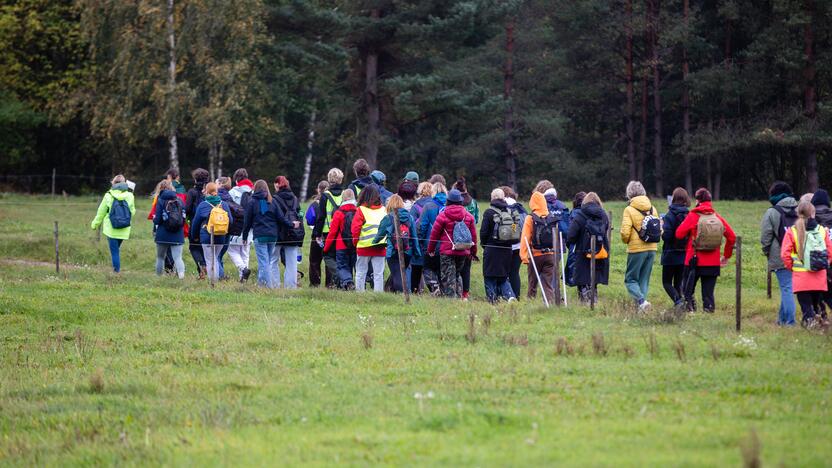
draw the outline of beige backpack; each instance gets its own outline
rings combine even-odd
[[[700,214],[697,224],[697,234],[693,244],[696,250],[703,251],[710,251],[719,249],[722,244],[725,228],[721,221],[714,212],[707,214]]]

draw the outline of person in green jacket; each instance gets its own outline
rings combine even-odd
[[[120,247],[123,241],[129,239],[132,221],[132,217],[135,213],[134,195],[128,189],[125,177],[120,174],[113,178],[110,191],[106,192],[98,208],[96,215],[91,224],[91,229],[96,230],[103,224],[103,234],[107,237],[112,260],[113,271],[120,273]]]

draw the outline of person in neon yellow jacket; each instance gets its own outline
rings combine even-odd
[[[134,194],[130,192],[124,176],[120,174],[113,178],[110,190],[105,193],[91,224],[91,229],[96,230],[103,225],[103,233],[108,239],[108,243],[111,255],[113,271],[120,273],[120,247],[123,241],[129,239],[131,230],[132,218],[135,212]],[[125,204],[130,216],[128,216],[123,208]],[[117,203],[116,210],[112,208]]]

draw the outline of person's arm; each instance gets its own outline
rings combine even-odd
[[[344,215],[342,211],[338,210],[333,215],[330,226],[330,229],[327,236],[323,250],[324,252],[328,252],[336,243],[338,235],[342,232],[342,229],[344,221]]]
[[[576,245],[580,237],[581,230],[582,226],[577,218],[571,222],[566,236],[566,244],[569,246]]]
[[[698,225],[699,215],[695,213],[690,213],[679,226],[675,229],[675,238],[679,240],[683,240],[691,235],[694,228]]]
[[[624,209],[622,217],[622,222],[620,230],[620,235],[621,239],[624,244],[629,244],[632,235],[633,229],[632,219],[629,212],[629,207]]]
[[[528,222],[528,220],[524,223],[520,242],[520,255],[522,263],[528,264],[530,254],[528,246],[531,238],[533,226],[533,222]]]
[[[792,236],[792,232],[793,231],[789,230],[785,233],[781,247],[780,256],[785,266],[788,270],[792,270],[793,266],[793,261],[791,255],[794,248],[794,241]]]
[[[718,220],[719,218],[724,227],[724,236],[726,240],[723,257],[727,259],[731,258],[733,254],[733,250],[736,242],[736,235],[732,228],[721,216],[717,214]]]
[[[444,229],[441,220],[437,218],[433,225],[430,235],[428,244],[427,251],[429,255],[434,254],[437,241],[439,241],[441,234]]]
[[[249,234],[253,226],[254,217],[255,213],[254,208],[256,203],[259,208],[259,201],[255,200],[252,200],[245,209],[244,224],[243,230],[241,234],[241,237],[244,241],[249,238]]]
[[[99,228],[107,214],[108,214],[112,197],[108,191],[104,196],[97,210],[96,215],[92,221],[91,225],[91,229],[96,230]]]
[[[496,212],[489,208],[483,214],[483,222],[480,226],[480,237],[481,243],[484,247],[491,245],[492,241],[494,222],[486,222],[484,220],[493,218],[493,214],[491,214]]]
[[[832,240],[830,240],[829,234],[828,231],[826,236],[824,236],[826,247],[827,254],[827,258],[829,263],[832,264]]]
[[[420,257],[422,256],[418,234],[414,228],[412,217],[408,222],[410,224],[410,228],[411,238],[406,240],[406,241],[411,243],[412,257]]]
[[[761,224],[761,234],[760,241],[764,255],[768,256],[773,243],[776,238],[776,229],[773,224],[771,213],[772,208],[769,208],[764,215]]]
[[[477,240],[478,240],[475,221],[474,216],[465,217],[465,221],[468,226],[472,239],[472,246],[470,250],[470,254],[472,257],[476,257],[477,249]]]
[[[364,218],[363,211],[359,208],[358,208],[353,218],[353,222],[350,231],[352,235],[353,239],[354,245],[357,245],[360,239],[361,231],[365,220]]]
[[[189,190],[186,194],[185,208],[186,214],[187,219],[193,224],[196,213],[196,209],[197,207],[195,202],[196,198],[192,194],[192,190]]]
[[[147,219],[153,221],[157,214],[158,195],[154,196],[152,202],[150,211],[148,213]]]
[[[206,216],[201,213],[198,205],[194,212],[194,217],[192,223],[192,227],[191,227],[193,235],[198,239],[200,235],[200,231],[202,226],[206,219]]]
[[[128,207],[129,207],[131,214],[131,218],[135,215],[136,211],[135,202],[135,198],[133,194],[128,192],[127,197]]]
[[[671,243],[675,240],[676,224],[677,219],[673,212],[669,211],[663,219],[662,225],[663,229],[662,234],[662,240],[666,243]]]
[[[152,221],[155,227],[161,225],[163,214],[163,209],[164,209],[163,205],[158,203],[158,199],[156,199],[153,204],[153,208]]]

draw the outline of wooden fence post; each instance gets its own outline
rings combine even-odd
[[[772,298],[772,274],[771,270],[767,270],[767,298],[770,299]]]
[[[596,300],[595,296],[596,284],[596,237],[598,237],[592,234],[590,242],[590,306],[591,310],[594,310]]]
[[[742,284],[742,237],[738,235],[736,242],[736,332],[741,332],[742,311],[741,310],[742,292],[741,288]]]
[[[59,226],[58,221],[54,221],[54,230],[55,252],[55,264],[56,274],[60,273],[59,245]]]
[[[398,218],[398,213],[392,213],[395,233],[395,239],[397,252],[399,263],[400,282],[402,286],[402,290],[405,297],[405,301],[408,305],[410,302],[409,288],[407,282],[407,278],[405,274],[403,247],[400,228],[400,222]]]
[[[53,168],[52,175],[51,194],[53,198],[55,197],[56,193],[56,170],[57,169]]]

